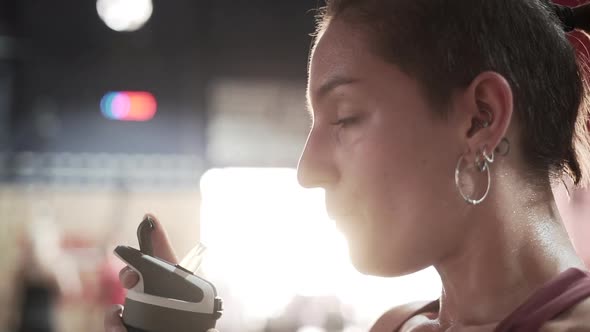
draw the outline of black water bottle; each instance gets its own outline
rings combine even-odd
[[[140,225],[138,229],[138,236],[141,250],[126,246],[118,246],[114,253],[139,275],[139,282],[127,292],[123,314],[123,321],[129,332],[206,332],[214,328],[223,311],[222,301],[217,295],[217,291],[212,283],[194,274],[189,270],[179,265],[171,263],[153,256],[150,233],[154,227],[154,223],[147,217]]]

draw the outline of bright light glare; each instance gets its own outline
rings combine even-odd
[[[349,260],[346,242],[325,212],[323,191],[302,189],[297,183],[295,169],[251,169],[229,168],[209,170],[202,178],[201,239],[209,248],[202,268],[214,283],[221,282],[228,287],[232,297],[241,300],[243,316],[255,319],[267,318],[281,310],[294,295],[336,295],[345,303],[353,306],[358,316],[370,321],[392,306],[409,301],[437,298],[440,291],[440,281],[432,269],[408,277],[388,279],[363,276],[354,269]]]
[[[313,326],[305,326],[298,329],[297,332],[326,332],[326,330],[325,329]]]
[[[148,21],[152,14],[153,10],[152,0],[97,0],[96,8],[99,16],[110,29],[117,31],[134,31],[139,29]]]

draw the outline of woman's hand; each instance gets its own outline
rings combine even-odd
[[[154,230],[151,234],[152,238],[153,251],[155,256],[174,264],[178,264],[178,260],[171,245],[165,230],[159,221],[152,214],[151,216],[154,222],[155,226]],[[127,331],[122,322],[122,313],[124,308],[120,305],[115,305],[106,311],[104,318],[104,326],[105,332],[127,332]],[[120,271],[119,278],[124,287],[128,289],[134,287],[139,280],[139,276],[130,267],[125,267]]]

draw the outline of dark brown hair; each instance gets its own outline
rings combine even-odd
[[[520,139],[525,159],[534,175],[555,178],[567,173],[577,185],[588,183],[590,174],[590,134],[587,127],[589,113],[586,101],[586,84],[583,73],[582,61],[578,62],[573,46],[567,40],[565,30],[571,30],[558,18],[565,15],[546,0],[327,0],[327,6],[322,10],[318,24],[318,33],[333,19],[342,19],[352,24],[358,24],[367,30],[370,44],[375,52],[419,81],[427,98],[443,115],[453,90],[468,86],[477,75],[484,71],[494,71],[504,76],[513,89],[515,114],[521,128]],[[583,20],[567,11],[565,17],[574,18],[588,26],[590,19]]]

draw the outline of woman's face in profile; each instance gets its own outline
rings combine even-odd
[[[457,244],[466,226],[461,215],[466,206],[456,190],[454,183],[454,169],[461,152],[461,131],[453,123],[453,111],[445,121],[437,116],[422,94],[417,82],[369,50],[362,30],[339,20],[332,21],[320,37],[311,58],[308,87],[308,99],[313,117],[313,126],[299,164],[299,182],[306,187],[320,187],[325,189],[328,212],[348,240],[351,258],[358,270],[368,274],[389,276],[416,271],[440,260]]]

